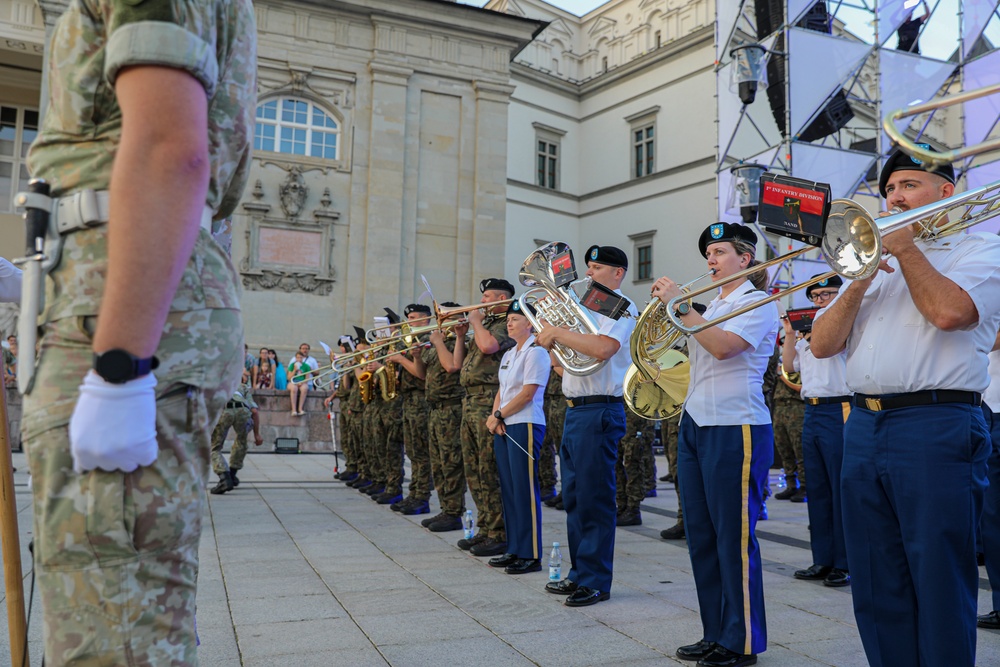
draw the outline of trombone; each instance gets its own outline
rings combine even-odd
[[[488,303],[482,303],[468,306],[442,307],[435,300],[433,304],[434,318],[438,324],[425,325],[417,327],[412,326],[409,321],[403,321],[381,325],[366,332],[366,340],[373,345],[377,345],[386,341],[403,339],[409,344],[408,338],[441,329],[442,330],[468,323],[468,319],[448,320],[453,316],[470,312],[509,304],[516,300],[512,298]],[[403,333],[394,333],[386,337],[379,337],[378,332],[395,329],[397,328]]]

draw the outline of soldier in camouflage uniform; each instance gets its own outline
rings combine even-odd
[[[774,497],[780,500],[789,499],[795,502],[804,502],[806,498],[806,477],[802,447],[802,431],[805,412],[805,405],[798,390],[790,388],[782,377],[778,377],[774,387],[771,406],[775,448],[782,461],[787,487],[784,491],[776,493]]]
[[[352,389],[356,385],[354,373],[348,372],[339,374],[338,383],[334,393],[327,400],[324,404],[329,408],[333,398],[338,399],[339,411],[338,426],[339,448],[344,453],[345,461],[343,470],[334,475],[335,479],[345,482],[353,481],[358,478],[357,459],[353,445],[352,423],[353,416],[349,408],[349,400]],[[350,354],[356,348],[356,340],[350,335],[341,336],[338,343],[342,354]],[[330,363],[336,363],[334,358]]]
[[[557,498],[556,487],[558,479],[556,467],[556,453],[562,437],[562,426],[566,408],[565,399],[562,393],[562,367],[553,361],[545,393],[546,434],[542,444],[539,460],[539,477],[542,502],[549,503]]]
[[[219,477],[219,483],[209,491],[213,494],[224,494],[240,484],[236,473],[242,469],[247,449],[247,436],[251,429],[254,433],[256,446],[260,446],[263,442],[259,432],[258,406],[253,399],[250,382],[250,374],[244,370],[241,384],[227,403],[211,437],[211,463],[213,470]],[[234,431],[235,437],[228,464],[223,454],[223,446],[230,427]]]
[[[652,451],[653,422],[643,419],[630,410],[626,410],[626,432],[619,444],[616,466],[616,499],[618,510],[616,525],[621,526],[642,525],[640,505],[649,490],[649,477],[652,470],[655,479],[655,472]]]
[[[370,494],[378,504],[392,504],[402,500],[402,485],[404,477],[403,410],[403,399],[398,389],[399,383],[399,366],[391,362],[383,365],[376,375],[379,397],[377,402],[381,434],[375,445],[382,468],[381,479],[385,479],[383,492]]]
[[[463,339],[467,331],[467,325],[460,325],[451,330],[455,333],[447,337],[439,330],[432,332],[428,339],[431,345],[415,357],[417,375],[425,379],[425,395],[428,408],[428,434],[432,473],[441,509],[440,513],[422,521],[422,525],[435,533],[461,529],[461,516],[465,509],[466,482],[462,454],[460,435],[464,391],[460,382],[460,365],[455,362],[454,353],[458,339]],[[457,303],[445,302],[441,306],[458,307]]]
[[[367,405],[363,402],[360,378],[364,371],[359,367],[351,371],[351,387],[347,402],[347,407],[349,414],[349,427],[348,438],[358,474],[356,478],[347,482],[348,486],[359,489],[373,484],[373,474],[369,452],[365,445],[365,416]],[[359,350],[367,348],[366,343],[360,342],[356,345]]]
[[[35,572],[42,597],[46,664],[197,665],[194,619],[199,543],[206,498],[211,430],[241,376],[243,339],[237,275],[224,249],[212,237],[212,220],[221,221],[237,207],[247,179],[256,97],[256,29],[250,0],[116,2],[109,0],[72,0],[48,38],[48,109],[28,161],[30,173],[49,182],[53,198],[97,201],[95,220],[65,211],[62,255],[47,281],[46,311],[41,319],[41,354],[24,401],[23,435],[33,479]],[[105,357],[118,349],[140,360],[131,372],[116,377],[98,360],[102,376],[92,372],[95,351]],[[159,362],[155,375],[142,373],[155,354]]]
[[[670,471],[671,481],[673,481],[677,498],[677,517],[675,525],[660,532],[661,539],[681,539],[685,538],[683,512],[680,500],[679,487],[679,481],[676,474],[677,466],[678,431],[680,416],[680,411],[678,414],[662,422],[661,427],[662,437]]]
[[[431,460],[428,437],[428,408],[425,396],[425,380],[417,365],[416,359],[421,353],[421,347],[405,353],[393,356],[388,359],[401,367],[400,391],[403,398],[403,437],[407,456],[411,462],[411,481],[407,497],[400,502],[390,505],[391,509],[410,515],[428,513],[431,484]],[[409,304],[403,311],[411,327],[425,327],[429,322],[431,311],[428,306],[421,304]],[[426,334],[418,339],[426,342]]]
[[[361,433],[362,444],[369,467],[371,485],[356,487],[361,492],[373,497],[379,495],[384,492],[387,479],[387,473],[383,453],[384,448],[383,443],[387,437],[382,414],[382,400],[375,372],[380,368],[378,362],[369,362],[364,366],[362,375],[369,374],[368,380],[362,383],[370,387],[368,394],[369,400],[365,403],[362,421],[363,428]]]
[[[462,449],[466,478],[472,497],[477,507],[477,521],[480,532],[486,536],[469,548],[471,554],[482,557],[504,554],[507,545],[500,488],[492,435],[486,427],[486,419],[491,414],[494,398],[499,388],[498,372],[501,359],[506,350],[516,345],[506,332],[506,304],[502,305],[470,312],[468,318],[475,336],[471,342],[459,341],[455,356],[462,365],[461,381],[466,390],[461,431]],[[514,288],[507,280],[491,278],[480,282],[483,304],[501,302],[513,296]]]

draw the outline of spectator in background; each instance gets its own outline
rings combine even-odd
[[[262,359],[257,367],[256,365],[254,374],[256,378],[253,385],[255,389],[275,389],[275,375],[270,362],[268,359]]]
[[[930,13],[926,0],[921,0],[924,8],[924,14],[919,18],[913,18],[913,11],[911,10],[907,18],[897,30],[898,40],[896,50],[909,52],[915,54],[920,54],[920,51],[918,38],[923,25],[929,17]]]
[[[315,358],[310,355],[311,346],[307,343],[302,343],[299,347],[299,351],[303,356],[303,361],[308,365],[311,370],[309,374],[309,379],[307,385],[309,390],[313,390],[313,380],[312,378],[318,375],[319,364]]]
[[[252,372],[252,370],[255,364],[255,360],[249,352],[249,348],[247,344],[244,344],[244,352],[245,358],[244,367],[248,372]]]
[[[306,361],[300,346],[300,351],[296,352],[294,361],[289,367],[286,374],[289,382],[288,386],[291,402],[291,415],[296,416],[305,415],[304,406],[309,386],[308,377],[313,368]]]
[[[18,346],[16,336],[11,335],[6,338],[6,344],[3,348],[3,372],[8,382],[15,380],[17,373],[17,366]]]
[[[270,361],[269,352],[268,348],[260,348],[258,356],[254,361],[254,365],[251,371],[251,376],[252,380],[251,385],[254,389],[258,387],[258,375],[260,371],[261,363],[265,361]]]
[[[274,349],[268,349],[269,357],[272,367],[275,380],[273,388],[280,391],[283,391],[287,389],[287,372],[285,368],[281,363]]]

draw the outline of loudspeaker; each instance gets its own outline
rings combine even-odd
[[[817,117],[807,126],[799,136],[798,140],[810,142],[830,135],[842,128],[855,116],[847,100],[845,91],[841,89],[831,97],[827,104]]]
[[[295,454],[299,453],[299,440],[296,438],[282,438],[280,437],[276,439],[274,447],[274,453],[289,454]]]

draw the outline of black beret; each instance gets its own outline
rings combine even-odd
[[[742,224],[734,223],[719,222],[708,226],[701,235],[698,242],[699,248],[702,255],[706,254],[708,245],[721,242],[732,242],[743,241],[751,245],[756,246],[758,239],[752,229]]]
[[[585,255],[585,260],[588,264],[593,261],[604,265],[628,269],[628,261],[626,253],[617,247],[611,246],[606,246],[592,245],[587,251]]]
[[[947,164],[938,166],[926,164],[921,160],[912,157],[896,148],[890,155],[882,169],[879,181],[879,191],[882,197],[886,197],[886,186],[892,172],[908,170],[923,171],[935,174],[954,184],[956,180],[953,165]],[[936,152],[927,144],[917,144],[922,148]]]
[[[806,288],[806,297],[811,299],[811,294],[814,289],[825,287],[835,287],[840,288],[843,284],[843,280],[839,275],[835,275],[819,282]],[[811,277],[814,278],[823,274],[817,274]]]
[[[456,307],[462,307],[458,303],[451,301],[446,301],[448,302],[443,302],[439,304],[440,306],[453,308]]]
[[[516,313],[514,314],[524,315],[519,300],[513,300],[509,305],[507,309],[507,314]],[[536,314],[536,310],[534,306],[530,304],[526,304],[526,308],[533,316]]]
[[[514,294],[515,290],[512,284],[506,280],[501,278],[488,278],[481,281],[480,286],[480,291],[483,293],[488,290],[496,290],[505,291],[512,295]]]
[[[417,303],[413,303],[408,305],[404,308],[404,316],[407,316],[411,313],[416,312],[421,313],[427,315],[431,315],[431,308],[426,305]]]

